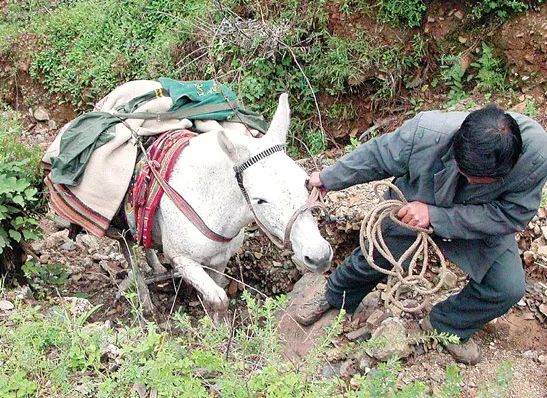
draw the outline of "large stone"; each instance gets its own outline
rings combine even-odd
[[[68,230],[63,230],[54,233],[48,236],[45,240],[45,247],[49,249],[57,248],[63,244],[64,242],[68,240]]]
[[[100,247],[100,245],[99,241],[95,236],[88,234],[81,234],[76,237],[76,243],[83,246],[90,254],[98,251]]]
[[[375,327],[381,323],[386,317],[386,316],[385,312],[379,309],[376,309],[367,319],[367,323]]]
[[[537,253],[538,255],[543,257],[547,257],[547,247],[546,245],[542,245],[538,247]]]
[[[33,115],[36,120],[39,121],[44,122],[49,120],[50,118],[48,113],[46,109],[40,106],[35,110]]]
[[[453,289],[457,287],[458,283],[458,279],[457,275],[453,272],[447,269],[445,272],[444,278],[444,282],[443,284],[446,289]]]
[[[369,325],[365,325],[365,326],[353,331],[346,334],[346,337],[351,341],[368,340],[371,336],[371,329]]]
[[[357,308],[355,313],[360,315],[363,319],[367,319],[373,312],[381,306],[381,291],[376,290],[366,295]]]
[[[15,308],[14,304],[9,301],[5,300],[0,300],[0,310],[3,311],[9,311],[14,309]]]
[[[370,348],[366,350],[366,353],[380,361],[385,361],[394,356],[402,359],[408,356],[412,351],[407,334],[407,329],[401,319],[392,317],[384,320],[377,329],[373,332],[371,340],[375,342],[376,347]]]

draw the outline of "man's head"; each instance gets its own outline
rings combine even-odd
[[[466,117],[460,128],[455,134],[453,142],[454,156],[460,172],[472,183],[488,183],[506,175],[516,163],[522,151],[522,140],[518,123],[509,115],[493,104],[485,108],[472,112]]]

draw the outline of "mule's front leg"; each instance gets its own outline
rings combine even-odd
[[[172,258],[172,262],[179,275],[199,292],[208,306],[213,309],[215,318],[225,313],[228,307],[229,301],[226,292],[216,284],[199,263],[191,259],[181,256]]]

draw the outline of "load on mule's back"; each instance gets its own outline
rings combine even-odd
[[[322,272],[329,266],[332,255],[332,248],[321,236],[310,211],[311,203],[305,186],[306,174],[283,150],[289,126],[290,112],[286,93],[280,96],[278,108],[269,127],[256,115],[241,109],[234,94],[227,87],[211,81],[183,83],[168,79],[158,81],[133,81],[118,87],[97,104],[94,112],[81,116],[65,126],[44,156],[44,164],[52,170],[46,178],[52,207],[58,214],[98,236],[105,235],[118,218],[124,220],[134,206],[138,207],[136,225],[141,231],[132,231],[145,246],[161,248],[177,273],[200,292],[207,303],[220,313],[227,308],[228,298],[222,287],[222,273],[229,259],[239,248],[243,240],[243,228],[254,220],[278,246],[292,247],[296,263],[316,272]],[[141,160],[144,166],[135,188],[132,178],[140,147],[149,144],[155,140]],[[157,272],[164,270],[149,250],[146,257]],[[121,206],[131,183],[130,193],[127,206]],[[181,144],[182,137],[193,137],[187,143]],[[152,308],[148,298],[144,297],[145,304]]]

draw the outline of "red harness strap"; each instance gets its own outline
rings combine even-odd
[[[164,133],[153,143],[148,152],[148,158],[138,176],[133,189],[133,201],[136,227],[137,231],[137,242],[148,249],[152,243],[152,227],[155,213],[163,195],[164,191],[182,213],[209,239],[220,242],[228,242],[232,240],[222,236],[210,230],[201,218],[184,198],[167,183],[175,163],[182,150],[189,144],[190,139],[197,135],[187,130],[179,130],[179,131]]]

